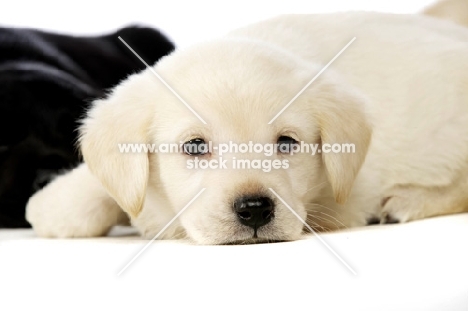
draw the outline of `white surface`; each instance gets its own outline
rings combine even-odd
[[[186,1],[188,0],[154,1],[135,0],[129,1],[106,1],[86,0],[69,2],[65,1],[48,0],[34,1],[15,0],[4,3],[0,6],[0,22],[2,26],[34,27],[67,33],[82,34],[94,34],[112,31],[119,27],[133,23],[142,24],[159,28],[169,35],[179,46],[185,46],[197,42],[220,36],[235,28],[273,16],[290,13],[319,13],[354,10],[361,10],[400,13],[415,13],[435,1],[431,0],[384,1],[366,0],[328,0],[324,1],[316,0],[261,1],[255,0],[222,1],[208,0]]]
[[[238,246],[196,246],[174,241],[156,241],[118,278],[117,273],[146,243],[135,236],[77,240],[51,240],[36,238],[30,230],[0,230],[0,289],[2,310],[404,310],[468,310],[468,252],[466,246],[468,231],[468,214],[419,221],[407,224],[369,227],[321,236],[358,272],[355,277],[313,237],[296,242]]]

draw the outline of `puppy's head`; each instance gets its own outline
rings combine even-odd
[[[315,82],[272,122],[271,120],[310,80],[319,68],[273,47],[256,42],[231,39],[197,46],[165,58],[155,67],[156,71],[206,123],[205,124],[159,81],[151,71],[132,76],[115,89],[107,99],[97,101],[81,127],[81,148],[86,162],[91,170],[121,207],[132,217],[134,224],[149,236],[157,234],[167,222],[186,206],[202,188],[207,189],[185,209],[176,222],[185,230],[188,236],[197,242],[214,244],[274,240],[293,240],[299,237],[303,229],[303,223],[298,217],[306,220],[306,205],[321,197],[332,196],[337,203],[343,204],[349,195],[355,178],[364,160],[371,134],[364,110],[366,100],[345,83],[337,82],[331,73],[325,74]],[[286,153],[279,146],[299,144],[355,144],[355,153]],[[126,143],[163,145],[180,144],[180,152],[148,152],[122,153],[118,146]],[[262,152],[244,153],[234,147],[222,151],[214,148],[206,152],[188,150],[186,146],[209,144],[216,147],[222,145],[261,144]],[[274,152],[266,152],[266,146],[275,146]]]

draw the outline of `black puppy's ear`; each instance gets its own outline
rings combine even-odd
[[[171,53],[175,50],[174,44],[159,30],[151,28],[132,25],[118,30],[115,34],[110,35],[107,37],[113,44],[126,60],[133,64],[132,68],[137,69],[145,69],[145,65],[127,48],[119,38],[123,39],[148,65],[153,65],[162,57]]]

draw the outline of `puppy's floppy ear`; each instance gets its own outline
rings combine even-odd
[[[318,123],[320,131],[322,146],[323,149],[324,144],[354,144],[355,148],[355,153],[336,153],[332,152],[326,153],[322,151],[322,159],[326,169],[327,175],[335,197],[336,202],[342,204],[346,202],[353,185],[355,179],[365,159],[371,139],[372,130],[370,122],[365,110],[367,99],[351,88],[345,85],[326,84],[319,86],[319,92],[314,92],[313,104],[314,108],[314,116]]]
[[[139,77],[134,76],[117,87],[108,98],[95,101],[93,107],[89,112],[80,129],[80,146],[84,159],[90,170],[99,180],[124,211],[132,217],[137,217],[143,207],[149,175],[149,161],[147,152],[129,153],[120,153],[119,144],[131,143],[138,144],[146,144],[149,140],[148,132],[153,115],[153,105],[148,104],[148,99],[144,100],[139,96],[142,92],[142,86],[137,86]]]

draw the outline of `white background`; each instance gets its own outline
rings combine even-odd
[[[247,1],[243,0],[235,1],[217,1],[203,0],[189,1],[185,0],[157,1],[142,1],[138,0],[114,1],[81,0],[77,1],[52,1],[48,0],[30,1],[1,0],[0,5],[0,26],[7,26],[40,28],[64,33],[81,34],[99,34],[112,31],[120,27],[131,24],[139,24],[155,27],[164,31],[179,46],[185,46],[190,44],[219,36],[234,28],[273,16],[288,13],[319,13],[354,10],[361,10],[400,13],[415,13],[435,1],[431,0],[317,0]]]
[[[75,240],[44,240],[35,238],[30,230],[25,238],[15,232],[21,241],[7,241],[0,236],[0,310],[286,310],[466,310],[467,303],[468,255],[465,248],[468,231],[466,215],[430,220],[392,227],[388,226],[368,228],[353,232],[342,232],[327,236],[327,242],[340,251],[358,272],[357,278],[351,275],[314,239],[285,244],[226,247],[188,247],[163,241],[154,244],[121,279],[115,275],[127,261],[140,250],[144,242],[117,239]],[[32,27],[72,34],[101,34],[129,24],[139,24],[160,28],[180,47],[221,35],[234,28],[275,15],[286,13],[318,13],[353,10],[363,10],[400,13],[416,13],[433,1],[429,0],[358,0],[341,1],[337,0],[235,1],[125,1],[120,4],[83,0],[73,2],[0,0],[0,26]]]

